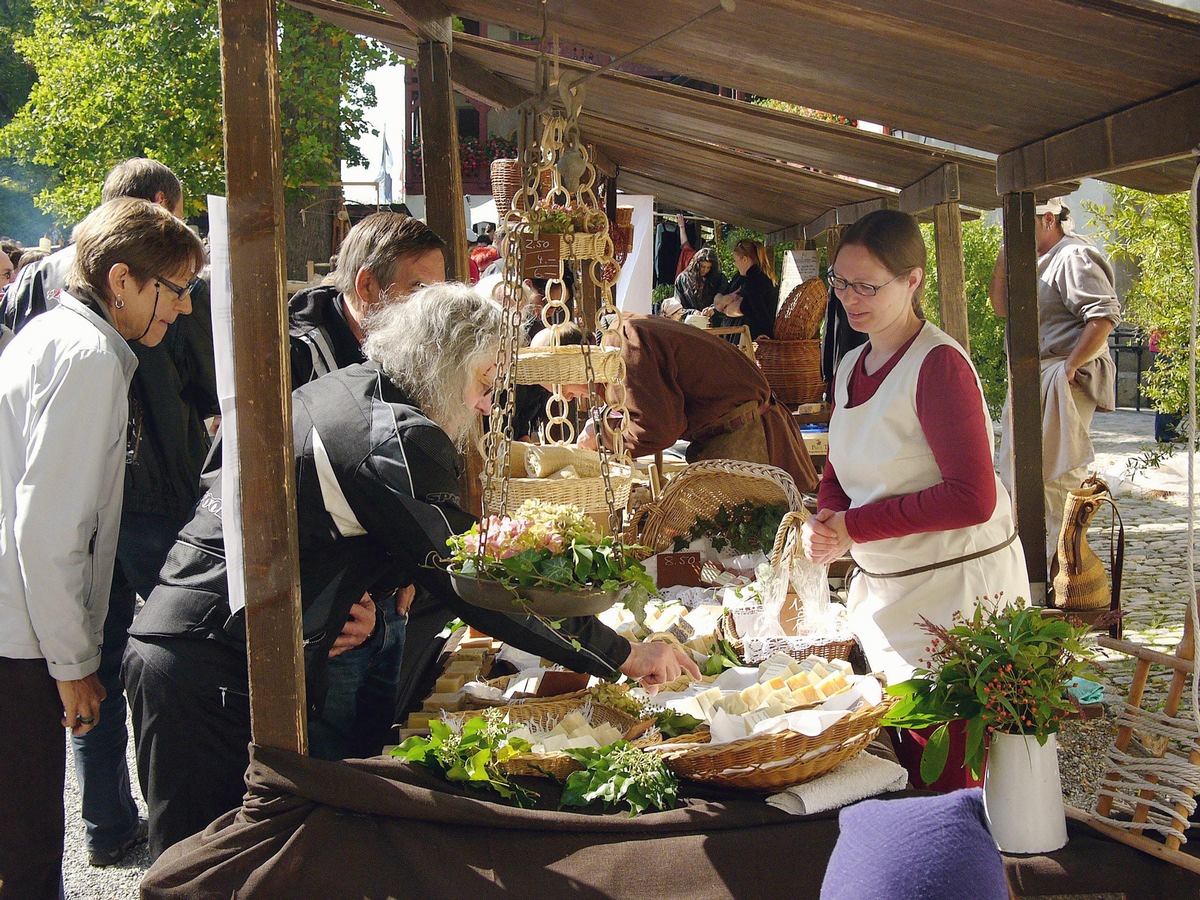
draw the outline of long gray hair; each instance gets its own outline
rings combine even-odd
[[[456,444],[461,446],[469,434],[476,413],[464,403],[466,390],[480,365],[495,360],[501,334],[504,314],[498,305],[461,283],[445,282],[422,288],[403,303],[382,305],[373,311],[365,324],[364,356],[378,364],[390,380],[409,394],[431,420],[438,424]]]

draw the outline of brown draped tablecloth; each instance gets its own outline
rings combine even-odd
[[[689,787],[678,809],[630,818],[624,813],[559,812],[557,787],[547,779],[527,782],[541,793],[537,809],[523,810],[489,800],[485,794],[458,790],[418,767],[386,758],[330,763],[255,745],[247,775],[248,792],[243,807],[167,851],[149,871],[141,887],[145,898],[257,897],[368,898],[409,897],[533,897],[742,898],[763,897],[816,898],[838,832],[836,811],[804,817],[788,816],[752,796]],[[1069,847],[1052,855],[1006,859],[1010,877],[1021,895],[1127,890],[1130,897],[1179,898],[1200,896],[1200,878],[1096,835],[1072,822]]]

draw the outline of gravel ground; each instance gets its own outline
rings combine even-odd
[[[71,746],[67,741],[67,774],[64,801],[66,828],[63,869],[66,897],[70,900],[133,900],[138,897],[138,887],[151,862],[144,844],[129,853],[122,864],[96,869],[88,864],[84,830],[80,814],[80,796],[71,756]],[[133,784],[133,794],[142,816],[146,814],[145,805],[138,788],[131,738],[128,749],[128,763]]]
[[[1126,528],[1126,560],[1123,595],[1126,640],[1152,645],[1165,652],[1173,652],[1181,637],[1189,590],[1186,568],[1187,544],[1187,511],[1185,498],[1178,495],[1161,495],[1132,487],[1117,497]],[[138,884],[149,864],[145,847],[137,848],[122,865],[99,869],[87,865],[77,786],[69,760],[65,804],[67,823],[64,871],[67,898],[76,900],[124,900],[138,897]],[[1104,771],[1104,755],[1114,736],[1110,718],[1068,722],[1060,733],[1059,754],[1065,800],[1078,808],[1089,809]],[[1153,413],[1125,410],[1097,416],[1093,427],[1098,467],[1115,487],[1129,459],[1153,441]],[[1133,670],[1130,660],[1111,654],[1099,679],[1106,685],[1105,705],[1112,712],[1125,696]],[[1164,670],[1155,670],[1147,690],[1147,705],[1163,704],[1169,679]],[[130,771],[135,772],[130,744]],[[145,810],[135,785],[134,796]]]

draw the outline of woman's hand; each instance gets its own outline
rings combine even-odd
[[[620,668],[621,672],[631,679],[638,681],[650,694],[656,693],[659,685],[673,681],[685,671],[698,680],[701,675],[698,667],[687,654],[678,649],[661,642],[650,643],[631,643],[629,656]]]
[[[845,512],[835,512],[829,509],[822,509],[805,521],[801,530],[802,544],[805,555],[809,561],[819,565],[825,565],[845,555],[853,543],[846,529],[845,520]]]
[[[369,593],[365,593],[351,608],[346,623],[329,651],[328,658],[333,658],[348,650],[355,648],[367,640],[374,631],[376,616],[375,604]]]
[[[714,306],[709,306],[702,310],[701,314],[709,318],[713,317],[717,311]]]
[[[577,441],[577,445],[581,448],[595,451],[598,449],[597,445],[594,419],[589,417],[580,432]]]
[[[716,309],[725,312],[734,302],[742,300],[741,289],[740,287],[727,294],[719,294],[714,297],[714,305]]]
[[[56,682],[64,713],[61,723],[63,727],[71,730],[72,735],[79,736],[85,734],[98,724],[100,716],[100,705],[106,696],[106,691],[95,673],[83,679]]]

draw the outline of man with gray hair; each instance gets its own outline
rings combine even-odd
[[[364,322],[371,309],[381,303],[403,299],[422,286],[445,280],[444,241],[420,219],[383,210],[368,216],[352,227],[339,249],[337,266],[332,275],[332,284],[324,284],[299,291],[288,304],[293,389],[327,372],[363,361]]]
[[[1112,265],[1091,241],[1074,233],[1074,223],[1061,198],[1053,198],[1036,207],[1035,239],[1037,255],[1039,334],[1040,343],[1043,452],[1048,566],[1053,566],[1068,491],[1079,486],[1095,456],[1089,432],[1094,412],[1115,409],[1115,366],[1107,347],[1108,336],[1121,320],[1122,308],[1116,293]],[[1006,402],[998,464],[1001,481],[1013,493],[1012,422],[1010,405]],[[1006,317],[1009,308],[1004,253],[1001,248],[988,293],[997,316]]]

